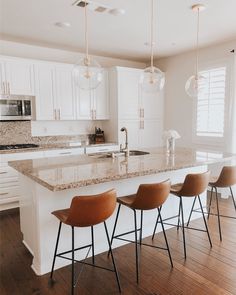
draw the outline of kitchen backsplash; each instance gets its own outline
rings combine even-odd
[[[31,143],[38,144],[58,144],[67,142],[73,142],[86,141],[88,137],[87,135],[71,135],[65,136],[67,135],[47,136],[32,136],[31,133],[31,122],[29,121],[17,121],[12,122],[0,122],[0,145],[13,144]]]

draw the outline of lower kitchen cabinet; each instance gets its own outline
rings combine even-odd
[[[123,120],[119,121],[119,131],[122,127],[126,127],[128,131],[128,141],[129,149],[146,148],[157,147],[162,146],[162,133],[163,127],[162,120]],[[119,132],[119,142],[123,144],[124,146],[125,140],[125,133],[121,132]]]

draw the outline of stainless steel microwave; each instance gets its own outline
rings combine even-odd
[[[30,120],[35,120],[35,98],[34,96],[12,95],[1,95],[0,98],[0,121],[11,121]]]

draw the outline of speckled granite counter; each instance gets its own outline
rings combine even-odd
[[[75,188],[112,181],[159,173],[163,172],[204,165],[228,160],[234,156],[232,154],[182,148],[178,148],[174,155],[167,155],[163,148],[147,149],[151,154],[140,156],[131,156],[127,158],[123,156],[115,158],[102,158],[85,155],[75,156],[69,156],[57,158],[38,159],[9,162],[9,165],[19,172],[52,191],[58,191]]]

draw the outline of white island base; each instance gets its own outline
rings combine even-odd
[[[52,211],[69,207],[73,197],[77,195],[86,195],[97,194],[115,187],[118,196],[122,196],[135,193],[140,183],[151,183],[160,182],[166,179],[170,178],[172,183],[182,182],[187,173],[198,173],[207,171],[207,165],[194,167],[160,173],[153,175],[142,176],[81,187],[76,189],[69,189],[55,192],[51,191],[20,173],[20,182],[23,193],[20,202],[20,218],[21,230],[23,234],[23,242],[33,256],[32,268],[37,275],[42,275],[50,272],[53,257],[59,222],[51,213]],[[134,229],[133,212],[129,209],[122,206],[116,232],[119,233]],[[106,252],[108,248],[103,225],[95,225],[95,254]],[[144,212],[143,229],[143,237],[151,236],[156,220],[157,210],[153,210]],[[162,217],[165,218],[177,215],[179,203],[179,198],[170,195],[163,207],[162,212]],[[75,228],[75,247],[86,245],[91,243],[90,228]],[[60,252],[71,249],[71,230],[70,226],[63,225],[58,250]],[[183,198],[185,220],[187,220],[193,200],[193,198]],[[71,263],[65,259],[57,258],[55,268],[59,268]],[[109,233],[111,236],[115,218],[115,213],[107,221]],[[75,259],[84,259],[87,250],[76,251]],[[114,240],[113,248],[118,247],[125,244],[126,242]],[[200,213],[194,213],[192,217],[194,219],[201,217]],[[206,195],[202,195],[202,202],[204,206],[206,202]],[[159,225],[158,230],[161,230]],[[176,219],[172,221],[176,222]],[[117,251],[116,255],[119,255]]]

